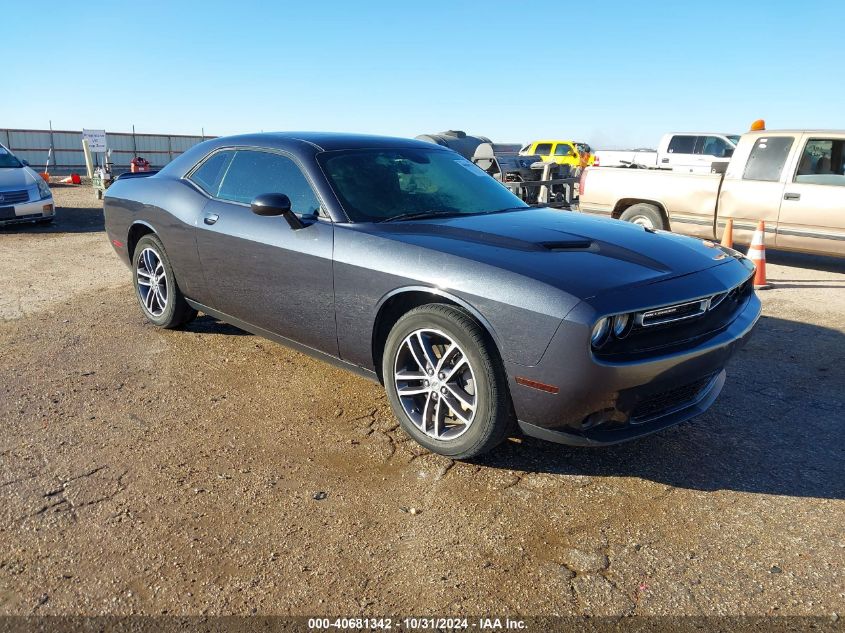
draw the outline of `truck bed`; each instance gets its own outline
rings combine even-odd
[[[635,202],[650,202],[663,211],[672,227],[678,224],[691,224],[698,228],[691,233],[712,237],[718,195],[722,178],[721,174],[701,174],[656,170],[599,167],[586,169],[582,186],[579,207],[582,212],[606,215],[618,218],[626,208]]]

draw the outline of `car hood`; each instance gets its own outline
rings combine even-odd
[[[369,225],[368,231],[381,236],[502,268],[543,282],[583,299],[624,287],[653,283],[689,274],[723,264],[733,259],[714,243],[667,232],[647,230],[640,226],[616,220],[589,217],[577,213],[544,208],[533,208],[505,213]]]
[[[37,175],[32,170],[25,167],[17,168],[0,168],[0,189],[7,190],[24,189],[35,184]]]

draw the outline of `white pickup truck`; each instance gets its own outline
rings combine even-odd
[[[663,136],[656,152],[645,150],[599,150],[595,152],[597,163],[603,167],[626,166],[631,164],[647,168],[656,168],[693,173],[709,173],[713,162],[728,162],[739,139],[739,135],[705,132],[691,133],[670,133]]]
[[[734,220],[734,240],[748,244],[759,220],[766,221],[767,245],[776,248],[845,257],[845,131],[815,130],[762,131],[743,134],[727,166],[714,164],[714,173],[683,173],[659,170],[595,167],[587,168],[581,176],[579,210],[634,222],[648,228],[665,229],[713,240],[721,238],[727,218]]]

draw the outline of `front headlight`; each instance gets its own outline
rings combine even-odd
[[[48,185],[44,179],[39,176],[38,180],[36,182],[41,200],[46,199],[52,197],[51,191]]]
[[[610,328],[611,318],[601,318],[595,325],[592,331],[591,338],[592,347],[596,348],[600,347],[605,341]]]
[[[622,314],[614,317],[613,322],[613,333],[615,337],[620,339],[625,337],[628,332],[628,327],[631,322],[630,314]]]

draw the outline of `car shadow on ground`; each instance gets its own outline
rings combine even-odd
[[[192,321],[187,324],[182,328],[186,331],[198,333],[227,335],[244,336],[252,336],[251,333],[224,322],[209,315],[202,314]]]
[[[104,219],[102,207],[58,207],[53,222],[49,224],[30,223],[0,226],[0,234],[9,233],[47,234],[104,232]]]
[[[776,318],[763,318],[749,343],[728,366],[728,381],[721,396],[707,413],[688,423],[624,444],[601,448],[576,448],[525,438],[522,443],[510,442],[474,463],[488,467],[549,474],[642,478],[674,487],[705,491],[726,490],[788,496],[845,499],[845,334],[832,329]]]

